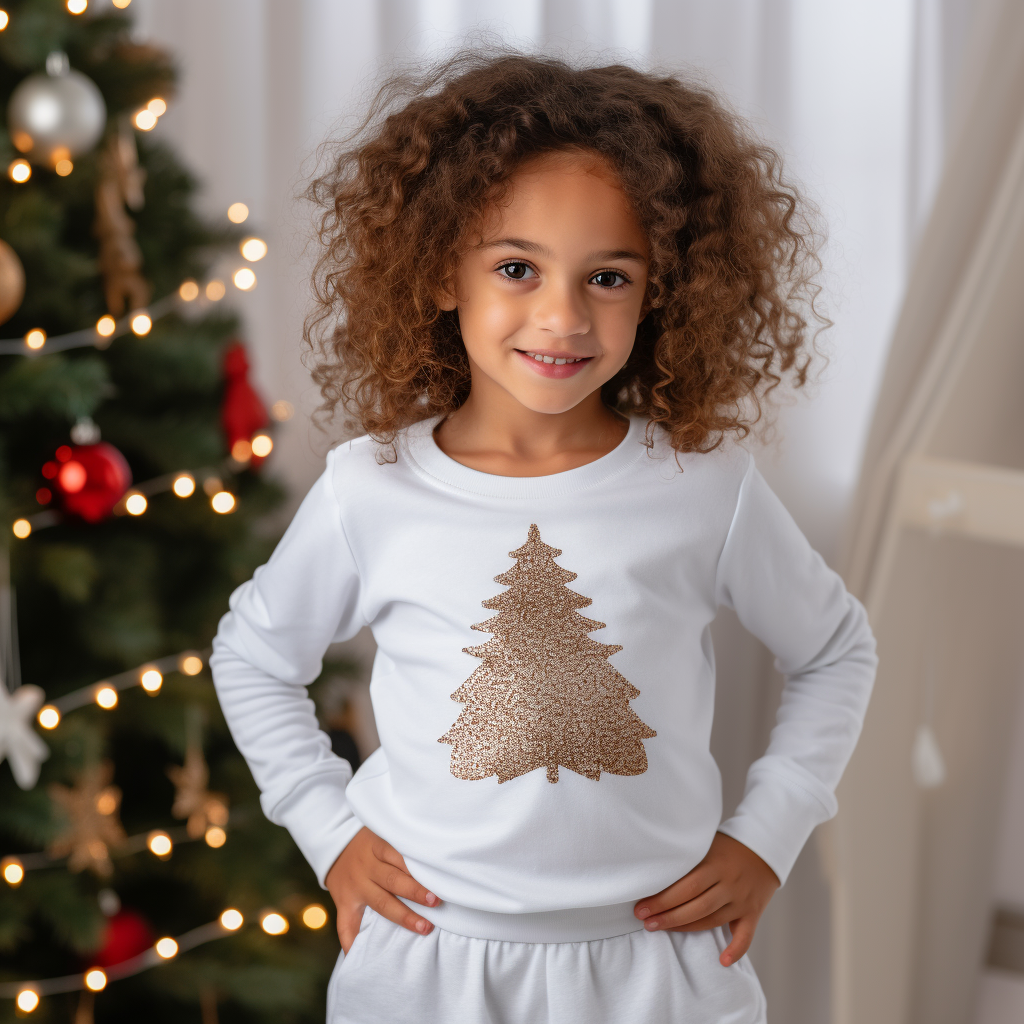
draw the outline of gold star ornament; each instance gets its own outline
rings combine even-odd
[[[113,777],[113,765],[108,761],[88,767],[78,776],[73,787],[56,784],[49,786],[50,797],[62,810],[66,819],[65,826],[48,848],[49,855],[56,858],[68,856],[68,870],[75,872],[88,868],[101,877],[109,877],[114,869],[110,859],[110,850],[119,846],[126,838],[119,819],[121,790],[110,784]]]
[[[180,819],[187,819],[186,828],[189,836],[194,839],[202,837],[212,825],[221,829],[228,821],[228,807],[226,795],[208,792],[209,771],[200,744],[190,743],[186,749],[184,765],[168,767],[167,773],[175,787],[175,797],[171,814]]]

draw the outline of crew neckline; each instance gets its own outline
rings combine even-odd
[[[447,455],[437,444],[432,432],[444,414],[439,414],[409,426],[403,433],[403,447],[413,468],[434,481],[458,490],[491,497],[514,498],[530,498],[553,497],[575,493],[603,482],[634,464],[647,449],[645,438],[646,418],[630,415],[627,433],[615,448],[597,459],[576,468],[541,476],[515,477],[492,474],[468,467]]]

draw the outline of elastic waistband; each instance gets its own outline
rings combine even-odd
[[[642,930],[644,924],[634,916],[634,902],[604,906],[519,914],[492,913],[445,902],[436,907],[428,907],[406,900],[402,900],[412,909],[440,929],[463,936],[499,941],[534,943],[562,943],[600,940]]]

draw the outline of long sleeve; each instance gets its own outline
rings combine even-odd
[[[323,655],[331,642],[353,636],[363,624],[358,612],[359,580],[356,564],[344,533],[338,501],[333,486],[334,453],[330,453],[326,471],[310,490],[268,563],[231,595],[229,612],[221,619],[210,663],[216,689],[233,738],[245,758],[261,792],[261,804],[268,819],[287,828],[322,883],[335,859],[361,826],[346,801],[346,787],[352,774],[350,764],[332,753],[327,735],[320,728],[305,687],[320,674]]]
[[[786,677],[783,695],[767,751],[749,770],[744,796],[734,815],[720,825],[720,830],[748,846],[766,861],[783,883],[813,828],[836,814],[835,790],[858,739],[874,680],[877,663],[874,639],[863,606],[847,592],[841,579],[814,550],[751,462],[742,483],[734,518],[720,558],[717,585],[719,603],[734,608],[744,626],[774,652],[776,668]]]

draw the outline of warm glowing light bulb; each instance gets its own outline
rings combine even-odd
[[[11,856],[6,858],[2,862],[2,872],[5,882],[12,887],[18,887],[21,883],[25,874],[23,866],[20,860],[16,857]]]
[[[0,31],[3,31],[8,26],[9,22],[9,17],[8,13],[4,10],[0,9]]]
[[[156,116],[159,117],[163,115],[167,109],[167,103],[161,98],[153,98],[147,105],[147,109]]]
[[[178,953],[178,944],[172,937],[163,937],[154,944],[154,949],[161,958],[166,959],[171,959]]]
[[[118,798],[117,791],[112,788],[106,788],[97,795],[95,802],[95,806],[98,813],[105,816],[110,816],[117,810],[118,804]]]
[[[273,440],[269,435],[263,434],[258,434],[253,437],[251,445],[252,454],[257,457],[264,458],[270,454],[273,448]]]
[[[239,290],[246,291],[252,290],[255,286],[257,282],[255,272],[246,266],[235,271],[232,279],[234,284]]]
[[[107,984],[107,976],[104,971],[98,968],[94,968],[85,973],[84,979],[85,986],[91,991],[96,992],[103,990]]]
[[[181,473],[176,476],[172,484],[172,489],[175,495],[181,498],[186,498],[192,495],[195,490],[195,480],[191,473]]]
[[[118,704],[118,695],[116,690],[110,685],[105,685],[98,688],[95,694],[95,701],[101,707],[108,710],[113,709]]]
[[[128,495],[125,501],[125,508],[128,513],[133,516],[140,516],[145,512],[148,506],[148,502],[145,496],[138,492],[135,492]]]
[[[137,128],[143,131],[150,131],[157,123],[157,115],[148,109],[143,109],[136,114],[134,118],[134,123]]]
[[[37,715],[37,719],[41,727],[48,730],[54,729],[60,722],[61,718],[59,710],[53,704],[49,704],[42,707]]]
[[[225,844],[227,836],[225,830],[217,826],[212,826],[206,830],[204,838],[207,844],[212,848],[219,848]]]
[[[76,15],[83,13],[87,8],[88,0],[68,0],[66,5],[69,12]]]
[[[25,159],[16,159],[8,166],[8,176],[16,183],[25,183],[30,179],[32,172],[31,165]]]
[[[261,918],[260,924],[262,928],[267,934],[274,935],[280,935],[286,933],[289,928],[288,921],[280,914],[276,912],[267,912]]]
[[[110,337],[116,329],[116,321],[111,315],[103,315],[97,322],[95,328],[98,334],[104,337]]]
[[[270,411],[273,418],[279,422],[284,422],[290,419],[294,413],[294,407],[292,403],[283,399],[279,399],[272,404]]]
[[[190,279],[183,282],[179,288],[179,295],[183,301],[189,302],[193,301],[198,297],[200,289],[196,281]]]
[[[234,931],[241,927],[244,922],[244,917],[237,909],[231,908],[227,908],[220,916],[219,920],[222,927],[230,931]]]
[[[130,4],[132,0],[112,0],[114,7],[119,9],[123,9],[127,8]]]
[[[236,440],[232,445],[231,450],[231,456],[234,461],[241,463],[245,463],[249,461],[254,453],[251,444],[245,438]]]
[[[160,689],[162,685],[163,679],[162,673],[153,666],[144,670],[140,676],[140,683],[143,689],[147,692],[153,694],[157,693]]]
[[[163,858],[169,856],[173,848],[173,844],[170,837],[167,833],[160,830],[155,830],[150,832],[147,838],[147,846],[152,853],[157,856]]]
[[[268,248],[267,243],[263,240],[257,237],[251,237],[244,240],[240,245],[240,252],[245,259],[251,262],[255,262],[260,260],[267,254]]]
[[[194,654],[186,654],[179,659],[179,669],[183,674],[191,676],[199,674],[203,668],[203,662],[202,658]]]
[[[224,297],[226,290],[224,283],[218,279],[213,279],[207,283],[205,291],[206,297],[212,301],[219,301]]]
[[[45,331],[39,328],[35,328],[28,331],[25,336],[25,343],[28,348],[34,350],[39,350],[44,346],[47,336]]]
[[[152,328],[153,323],[151,317],[143,311],[132,316],[130,323],[132,331],[139,336],[144,336],[148,334]]]
[[[63,158],[56,161],[54,165],[54,169],[56,174],[63,177],[70,175],[74,168],[73,162],[67,158]]]
[[[12,531],[18,539],[25,539],[31,534],[32,530],[31,524],[28,519],[18,518],[12,525]]]
[[[38,993],[32,989],[27,988],[19,991],[16,998],[16,1004],[18,1009],[25,1013],[32,1013],[38,1006],[40,1001]],[[6,18],[6,13],[3,17]]]
[[[229,491],[219,491],[212,496],[211,501],[211,505],[215,512],[222,514],[227,514],[234,510],[236,503],[234,496]]]
[[[230,205],[227,211],[228,219],[233,223],[238,224],[242,223],[248,218],[249,212],[247,205],[241,202],[237,202]]]
[[[307,927],[314,930],[319,929],[324,926],[328,919],[327,913],[323,906],[316,904],[311,904],[304,909],[302,915],[303,924]]]

